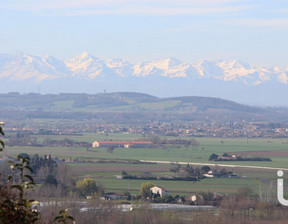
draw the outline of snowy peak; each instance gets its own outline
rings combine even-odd
[[[138,64],[134,66],[134,74],[135,76],[139,76],[146,77],[150,75],[157,75],[171,78],[180,77],[186,77],[188,73],[187,68],[188,70],[189,66],[187,63],[183,63],[178,60],[174,58],[168,58],[166,59],[161,59],[150,62],[142,63]]]
[[[131,75],[133,72],[133,65],[126,61],[118,58],[116,59],[107,59],[105,62],[108,68],[112,70],[117,74],[123,77]]]
[[[247,69],[251,69],[251,66],[248,64],[244,62],[236,60],[232,60],[234,61],[221,61],[216,64],[224,70],[231,69],[229,70],[234,69],[243,69],[241,68]]]
[[[76,56],[65,59],[64,62],[67,68],[75,75],[79,75],[83,77],[87,77],[93,79],[100,75],[105,75],[105,72],[110,72],[108,67],[106,66],[105,62],[95,57],[90,55],[86,52],[81,53],[83,54],[76,55]]]
[[[259,68],[254,66],[250,66],[250,65],[241,61],[234,60],[232,61],[220,61],[216,63],[217,66],[223,70],[223,74],[217,78],[226,81],[239,81],[244,83],[247,85],[258,85],[267,81],[271,80],[271,77],[274,72],[271,70],[264,68]]]
[[[34,56],[21,52],[13,54],[0,54],[0,78],[5,78],[9,80],[18,80],[16,81],[29,80],[39,82],[48,79],[55,79],[61,76],[66,75],[67,71],[65,66],[63,62],[55,58],[47,56]]]
[[[73,57],[67,58],[72,62],[90,62],[94,60],[97,60],[97,58],[96,58],[88,53],[89,52],[84,52],[82,53],[77,55]],[[66,58],[65,62],[67,60]]]
[[[195,66],[194,66],[198,73],[201,77],[206,78],[212,77],[217,78],[223,75],[223,69],[222,71],[221,67],[217,66],[215,62],[213,62],[205,60],[201,60],[197,62]]]
[[[154,62],[155,66],[159,68],[160,69],[164,69],[162,70],[169,69],[181,66],[183,63],[176,59],[172,57],[173,58],[169,58],[162,60],[160,59]]]

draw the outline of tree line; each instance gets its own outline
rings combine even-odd
[[[37,137],[33,136],[30,135],[26,133],[21,133],[19,132],[15,135],[11,135],[9,139],[6,144],[8,145],[6,146],[23,146],[42,147],[83,147],[87,148],[91,147],[91,143],[82,141],[81,142],[73,140],[73,139],[66,138],[58,140],[50,138],[45,138],[42,142],[38,141]]]

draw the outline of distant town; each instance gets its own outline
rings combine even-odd
[[[173,124],[165,122],[159,122],[150,124],[142,125],[133,124],[133,125],[126,124],[122,125],[118,124],[112,124],[100,125],[92,122],[88,123],[84,121],[81,126],[77,126],[77,124],[70,124],[71,127],[65,128],[66,124],[64,125],[58,124],[54,127],[49,125],[49,122],[44,124],[39,123],[29,124],[29,127],[6,127],[7,132],[25,132],[34,135],[66,135],[86,132],[107,134],[112,133],[135,134],[142,134],[144,137],[152,135],[171,136],[177,136],[182,135],[196,137],[213,137],[230,138],[238,137],[257,138],[261,137],[270,138],[283,138],[288,137],[288,124],[282,123],[261,123],[231,122],[216,122],[212,123],[195,121],[188,124]]]

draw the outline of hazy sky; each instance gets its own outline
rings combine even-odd
[[[239,59],[255,65],[270,65],[274,64],[288,66],[288,0],[285,0],[159,0],[44,0],[0,0],[0,53],[12,53],[20,50],[34,55],[41,54],[46,54],[55,56],[61,59],[86,51],[97,57],[103,58],[118,57],[134,62],[172,56],[187,62],[194,62],[199,59],[215,60],[220,59]]]

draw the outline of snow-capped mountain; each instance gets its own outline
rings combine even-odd
[[[211,61],[203,60],[192,63],[183,62],[173,58],[160,59],[137,64],[133,64],[121,59],[111,59],[103,60],[93,56],[85,52],[76,56],[61,60],[51,56],[35,56],[20,52],[13,54],[0,54],[0,68],[1,92],[14,91],[25,92],[30,91],[35,91],[35,86],[41,89],[54,92],[67,92],[71,91],[84,92],[102,91],[107,88],[110,91],[140,91],[163,96],[170,93],[185,95],[197,95],[216,96],[229,98],[234,97],[233,100],[237,100],[244,96],[252,99],[256,94],[260,97],[271,100],[276,103],[275,98],[281,98],[284,92],[288,94],[288,67],[273,67],[269,68],[250,65],[241,61]],[[255,99],[254,102],[260,102]],[[274,93],[275,97],[271,97]]]
[[[19,81],[28,80],[39,82],[49,79],[56,79],[63,76],[67,75],[69,72],[65,65],[62,61],[50,56],[34,56],[30,55],[20,52],[21,53],[9,54],[0,54],[0,79],[5,78],[11,80]]]
[[[109,74],[113,71],[108,67],[104,61],[100,60],[100,59],[90,55],[86,52],[83,53],[74,57],[71,57],[64,60],[64,62],[68,70],[70,70],[74,76],[78,76],[87,77],[91,79],[93,79],[98,76],[101,75]]]
[[[257,67],[250,66],[249,64],[239,61],[218,61],[216,62],[204,60],[191,64],[180,61],[174,58],[160,59],[153,61],[145,62],[134,65],[122,59],[114,59],[102,60],[85,52],[83,53],[66,59],[62,61],[51,56],[33,56],[25,53],[5,54],[0,54],[0,78],[6,78],[12,80],[19,81],[28,80],[40,82],[47,79],[56,79],[62,77],[72,77],[94,79],[100,76],[117,75],[124,77],[134,76],[139,77],[160,76],[170,78],[185,78],[200,79],[202,78],[217,79],[225,81],[241,81],[248,85],[258,85],[262,83],[276,78],[281,83],[288,84],[288,67],[275,67],[271,68]]]
[[[178,60],[174,58],[166,58],[168,59],[159,60],[161,59],[154,61],[145,63],[141,63],[134,66],[134,70],[133,75],[137,76],[138,77],[146,77],[152,75],[161,76],[171,78],[182,77],[186,77],[192,73],[189,71],[190,65],[186,63],[181,62]]]

